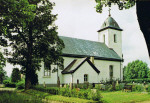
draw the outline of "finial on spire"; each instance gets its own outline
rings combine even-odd
[[[108,11],[109,11],[109,16],[111,16],[110,11],[111,11],[110,7]]]

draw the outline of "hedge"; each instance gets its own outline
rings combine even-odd
[[[64,88],[50,87],[45,88],[40,86],[33,86],[32,89],[40,91],[45,92],[56,95],[60,95],[68,97],[75,97],[85,99],[91,99],[96,101],[100,101],[101,100],[101,96],[99,91],[95,89],[97,91],[90,90],[92,89],[83,90],[77,91],[79,90],[73,89],[72,90],[68,88]]]
[[[143,82],[148,83],[150,82],[150,78],[145,78],[143,79],[128,79],[124,80],[124,82],[131,83],[135,82],[136,83],[145,83]]]

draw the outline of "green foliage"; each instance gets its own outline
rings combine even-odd
[[[11,82],[17,82],[21,80],[21,74],[18,68],[13,68],[13,70],[11,76]]]
[[[63,58],[59,56],[63,53],[61,51],[64,47],[63,41],[58,37],[57,28],[54,24],[57,15],[53,15],[52,12],[52,8],[53,10],[54,3],[52,3],[48,0],[1,0],[0,3],[0,29],[0,37],[1,35],[0,41],[0,45],[5,46],[10,46],[12,49],[12,51],[9,51],[8,62],[13,63],[11,64],[17,65],[15,64],[21,65],[22,69],[21,67],[22,72],[26,75],[26,89],[30,88],[30,84],[35,84],[36,79],[35,81],[33,78],[37,79],[35,75],[36,71],[40,69],[41,65],[41,60],[45,59],[48,63],[49,65],[52,64],[56,64],[60,67],[59,68],[63,69]],[[9,43],[8,45],[8,41],[9,39]]]
[[[51,94],[58,95],[59,89],[60,88],[54,87],[50,87],[44,88],[40,86],[32,86],[32,89],[38,90],[44,92],[50,93]]]
[[[103,6],[107,7],[106,6],[112,7],[111,6],[111,5],[116,4],[118,5],[119,10],[128,9],[134,6],[135,4],[135,0],[95,0],[97,4],[96,6],[96,10],[98,13],[102,13]]]
[[[146,89],[147,92],[150,92],[150,83]]]
[[[31,88],[39,91],[46,92],[51,94],[60,95],[68,97],[76,97],[84,99],[89,99],[97,101],[100,101],[101,100],[101,96],[99,90],[94,89],[97,91],[94,92],[90,90],[92,89],[86,89],[85,91],[85,89],[78,91],[76,89],[72,89],[72,90],[68,88],[53,88],[55,87],[51,88],[53,87],[44,88],[39,86],[35,86]]]
[[[0,103],[43,103],[41,99],[39,98],[33,97],[35,96],[27,95],[17,94],[16,92],[6,91],[1,91],[0,94]]]
[[[13,81],[12,83],[11,80],[4,80],[3,83],[5,86],[6,87],[16,87],[16,85]]]
[[[5,80],[7,76],[6,75],[6,71],[3,69],[6,63],[6,60],[3,56],[1,52],[0,53],[0,83],[4,82],[2,81]]]
[[[129,83],[134,83],[132,82],[137,83],[145,83],[143,82],[148,83],[150,82],[150,78],[144,78],[142,79],[127,79],[123,81]]]
[[[132,87],[132,91],[141,92],[145,91],[144,90],[144,86],[140,84],[136,84],[136,85]]]
[[[130,63],[128,63],[128,64],[124,69],[124,78],[125,80],[130,79],[142,79],[147,78],[148,71],[149,69],[147,64],[139,60],[135,60],[137,61],[134,61]]]
[[[25,82],[26,81],[22,80],[20,81],[16,84],[16,88],[19,89],[24,89],[25,87]]]
[[[37,85],[38,83],[38,76],[35,72],[35,75],[34,73],[31,79],[31,84],[33,85]]]

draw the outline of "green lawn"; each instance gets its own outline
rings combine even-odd
[[[103,98],[104,102],[105,103],[132,103],[146,101],[150,101],[150,94],[145,93],[131,92],[126,92],[118,91],[116,92],[102,92],[101,94]]]

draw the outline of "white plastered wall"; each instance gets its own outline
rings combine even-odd
[[[122,35],[121,31],[112,29],[108,29],[104,30],[100,32],[99,33],[98,39],[100,43],[101,41],[103,43],[104,42],[103,37],[104,34],[105,36],[105,44],[110,48],[112,48],[122,59]],[[116,34],[116,41],[117,41],[115,44],[114,39],[114,34]]]
[[[94,63],[94,65],[100,70],[100,74],[98,75],[96,71],[86,62],[73,74],[73,83],[77,83],[77,79],[79,79],[79,83],[84,83],[84,74],[88,74],[89,78],[89,83],[98,83],[102,80],[107,80],[105,79],[109,80],[109,66],[111,65],[113,66],[114,74],[113,72],[114,76],[114,79],[118,79],[119,78],[120,80],[120,71],[121,73],[121,80],[123,76],[123,74],[122,65],[120,65],[120,61],[114,61],[100,60],[96,60],[95,58]],[[39,84],[43,84],[45,82],[47,84],[57,84],[57,72],[53,73],[52,72],[50,77],[44,77],[44,65],[42,62],[42,66],[40,71],[37,71],[38,74]],[[61,74],[61,70],[60,69],[58,74],[60,78],[60,82],[61,84],[65,83],[66,84],[71,83],[72,77],[72,75],[70,74]],[[69,57],[64,57],[64,67],[68,66],[75,58]],[[54,66],[54,64],[52,67],[53,70]]]

